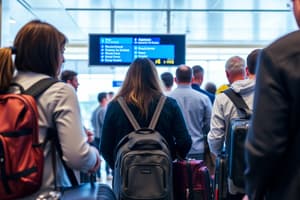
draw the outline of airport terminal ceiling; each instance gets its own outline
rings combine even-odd
[[[69,42],[65,55],[67,60],[88,60],[88,35],[92,33],[141,34],[186,34],[186,61],[208,60],[212,59],[217,60],[221,60],[225,57],[235,52],[244,54],[242,49],[252,49],[256,47],[263,47],[282,35],[297,29],[295,21],[292,14],[291,2],[288,0],[240,0],[0,0],[2,5],[1,24],[1,46],[10,46],[16,33],[27,21],[37,18],[50,22],[67,35]]]
[[[1,40],[4,45],[11,43],[15,34],[20,27],[29,20],[35,18],[40,18],[53,24],[68,36],[71,45],[87,45],[88,37],[88,33],[136,33],[143,34],[147,33],[166,34],[170,33],[177,34],[186,34],[188,46],[207,45],[230,45],[234,44],[243,45],[264,45],[281,35],[292,30],[296,27],[292,14],[290,0],[187,0],[2,0],[2,35]]]

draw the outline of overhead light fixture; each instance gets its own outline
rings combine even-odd
[[[9,23],[11,24],[15,24],[16,22],[16,20],[12,17],[9,18]]]

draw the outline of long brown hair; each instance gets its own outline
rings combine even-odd
[[[3,92],[7,90],[10,84],[13,77],[14,69],[12,57],[12,49],[10,48],[0,48],[0,87],[0,92]]]
[[[115,99],[121,96],[124,98],[127,103],[131,103],[138,107],[140,111],[143,116],[148,116],[148,107],[151,102],[156,99],[163,94],[158,75],[156,68],[154,64],[150,59],[146,58],[138,58],[133,61],[128,70],[124,81],[122,86],[119,91],[116,95],[114,99]]]
[[[12,80],[15,68],[19,71],[29,71],[48,75],[53,77],[57,76],[60,69],[60,55],[62,52],[67,39],[64,34],[63,34],[50,24],[43,22],[39,20],[33,20],[24,25],[19,31],[16,36],[13,44],[13,48],[1,48],[0,51],[0,90],[3,91],[7,90]],[[15,63],[13,63],[12,58],[12,54],[13,50],[16,55],[15,58]]]

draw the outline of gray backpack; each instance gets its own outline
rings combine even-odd
[[[129,120],[134,128],[134,131],[122,138],[118,145],[117,144],[114,171],[113,188],[118,200],[172,200],[173,198],[172,159],[171,154],[166,141],[160,133],[155,130],[156,125],[166,97],[162,96],[160,99],[148,128],[141,128],[122,97],[117,99]]]

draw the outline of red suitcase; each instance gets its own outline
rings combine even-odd
[[[174,161],[173,165],[174,193],[174,200],[208,200],[212,199],[211,181],[209,173],[207,168],[202,160],[182,160],[180,161]]]

